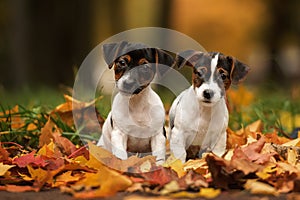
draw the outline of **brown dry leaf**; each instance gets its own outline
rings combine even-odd
[[[55,143],[57,148],[59,148],[62,153],[66,155],[69,155],[76,151],[76,146],[69,140],[61,135],[61,132],[57,127],[52,121],[50,118],[49,119],[45,125],[41,130],[41,134],[39,140],[39,147],[43,147],[41,146],[47,145],[52,141]]]
[[[244,173],[240,170],[236,170],[232,165],[231,167],[230,161],[228,161],[222,158],[218,157],[213,154],[208,154],[206,157],[206,161],[207,163],[212,176],[214,186],[218,187],[216,188],[228,189],[234,186],[234,188],[242,188],[242,186],[244,182],[242,179],[244,177]]]
[[[41,134],[39,138],[39,146],[40,148],[44,146],[44,145],[48,145],[50,142],[54,140],[54,133],[56,133],[60,134],[60,132],[56,125],[54,124],[50,118],[49,118],[45,125],[44,126],[41,130]]]
[[[143,181],[146,182],[152,185],[156,185],[160,187],[162,187],[173,180],[178,180],[178,177],[176,172],[169,168],[167,168],[160,166],[155,166],[157,167],[153,167],[150,172],[142,173],[138,175],[145,180]]]
[[[254,142],[245,147],[241,148],[241,149],[246,156],[249,160],[258,164],[263,164],[270,161],[271,157],[275,155],[275,153],[268,153],[262,154],[261,152],[265,144],[265,139],[266,138],[262,137],[256,142]]]
[[[246,144],[247,140],[246,133],[245,135],[244,129],[238,130],[239,131],[234,131],[229,128],[227,128],[227,149],[231,149]]]
[[[255,180],[247,180],[246,184],[245,185],[245,189],[249,190],[251,194],[255,194],[270,195],[278,196],[279,194],[277,190],[273,187],[265,183],[260,182]]]
[[[266,139],[266,142],[276,144],[283,144],[288,142],[292,140],[290,139],[285,137],[281,137],[277,134],[279,133],[275,131],[273,133],[269,133],[264,135]]]
[[[1,142],[0,143],[0,162],[10,162],[11,161],[11,157],[10,159],[9,154],[7,150],[2,147]]]
[[[189,170],[185,176],[181,177],[178,181],[179,184],[181,189],[186,190],[188,189],[199,190],[199,188],[207,188],[209,185],[208,181],[207,181],[203,175],[199,174],[196,172],[192,170]]]
[[[64,95],[66,102],[58,106],[51,112],[51,116],[55,118],[59,115],[60,119],[64,122],[70,127],[74,125],[74,116],[76,121],[85,121],[85,128],[86,130],[90,130],[91,132],[95,132],[99,126],[100,123],[101,128],[105,120],[101,117],[101,116],[97,110],[95,110],[95,102],[103,98],[102,97],[102,96],[89,102],[82,102],[77,100],[70,96],[66,95]],[[88,116],[90,116],[95,113],[96,111],[97,117],[97,121],[90,120],[92,119]]]
[[[207,164],[205,160],[205,158],[203,158],[201,159],[191,160],[193,159],[188,160],[185,164],[184,162],[183,168],[185,172],[186,171],[192,170],[196,172],[205,176],[208,174],[208,168]]]

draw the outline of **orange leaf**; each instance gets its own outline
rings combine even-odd
[[[77,188],[81,189],[84,188],[86,189],[82,192],[78,192],[74,191],[74,196],[77,198],[87,198],[104,197],[114,195],[116,192],[125,190],[127,188],[132,185],[132,181],[127,177],[115,171],[110,169],[103,165],[102,166],[97,173],[87,173],[85,174],[85,178],[79,181],[72,186],[73,188]],[[90,189],[93,188],[98,188],[94,190]]]
[[[6,191],[11,192],[24,192],[33,191],[38,192],[39,190],[40,189],[35,187],[29,186],[23,186],[11,185],[7,185],[5,186],[4,186]]]

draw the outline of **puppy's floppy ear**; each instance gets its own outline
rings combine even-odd
[[[244,80],[246,76],[250,70],[250,68],[245,64],[241,62],[233,57],[229,56],[227,56],[227,60],[228,62],[231,66],[230,78],[233,84],[237,84]]]
[[[162,77],[169,69],[174,63],[174,59],[170,54],[163,50],[155,48],[151,48],[153,53],[156,65],[156,69],[159,76],[160,77]],[[159,66],[159,64],[166,65],[164,66]]]
[[[199,51],[191,50],[185,50],[187,51],[183,51],[177,54],[175,58],[175,62],[174,66],[177,66],[179,70],[180,69],[184,66],[187,65],[193,67],[197,61],[198,60],[203,56],[203,53]]]
[[[111,69],[113,65],[116,58],[120,56],[119,54],[120,54],[121,49],[125,47],[128,43],[127,41],[121,41],[123,42],[116,43],[112,43],[104,44],[103,47],[104,59],[105,61],[108,65],[109,69]]]

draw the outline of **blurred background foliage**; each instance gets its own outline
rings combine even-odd
[[[299,110],[300,88],[300,0],[294,0],[281,1],[277,0],[228,0],[224,1],[210,0],[91,0],[78,0],[69,1],[51,0],[39,1],[35,0],[0,0],[0,104],[11,105],[18,103],[41,105],[56,105],[63,100],[61,89],[65,92],[65,86],[72,87],[77,70],[88,53],[101,42],[114,34],[130,29],[151,26],[169,28],[183,33],[191,37],[201,44],[208,51],[219,51],[236,57],[249,65],[252,70],[245,83],[252,91],[258,91],[253,98],[258,110],[255,116],[270,116],[262,112],[263,106],[276,106],[275,108],[283,108],[288,111],[292,109],[295,116]],[[235,114],[235,120],[238,124],[246,118]],[[235,111],[240,114],[240,109]],[[250,111],[256,111],[252,107]]]

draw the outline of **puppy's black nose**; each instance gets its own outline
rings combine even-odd
[[[203,97],[208,100],[209,100],[214,96],[214,92],[211,90],[209,89],[207,89],[203,91]]]

